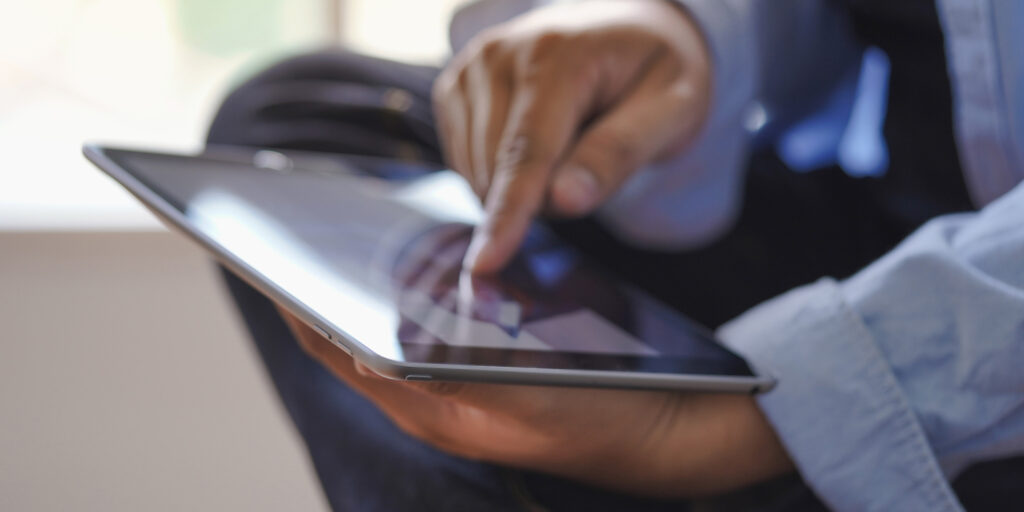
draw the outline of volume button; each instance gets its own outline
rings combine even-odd
[[[430,375],[414,374],[410,374],[405,376],[405,381],[429,381],[433,379]]]
[[[325,329],[317,324],[313,324],[313,328],[319,333],[326,338],[326,339],[331,340],[332,338],[331,334]]]

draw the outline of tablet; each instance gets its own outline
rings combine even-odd
[[[714,339],[712,333],[638,289],[617,280],[538,224],[532,228],[521,250],[499,275],[473,276],[460,267],[475,224],[482,218],[480,205],[463,180],[451,171],[431,172],[417,166],[385,159],[231,148],[210,149],[197,156],[86,146],[85,155],[173,228],[193,239],[231,270],[374,371],[388,378],[411,380],[461,380],[526,384],[753,392],[769,389],[774,383]]]

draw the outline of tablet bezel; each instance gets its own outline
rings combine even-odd
[[[666,373],[625,370],[621,371],[476,365],[398,361],[377,354],[273,282],[267,279],[234,254],[191,225],[180,208],[127,170],[107,154],[107,150],[187,157],[204,156],[145,151],[86,144],[82,150],[86,157],[125,188],[168,226],[197,242],[232,272],[319,332],[333,344],[382,376],[397,380],[433,380],[476,381],[517,384],[652,389],[754,393],[768,391],[776,383],[771,377],[759,374],[755,368],[753,376],[732,376],[705,374]],[[224,148],[225,153],[235,151],[239,154],[253,154],[254,148]]]

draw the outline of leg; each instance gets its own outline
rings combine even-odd
[[[288,413],[305,442],[327,498],[334,510],[371,511],[426,510],[449,511],[499,510],[519,510],[517,501],[507,485],[502,469],[447,456],[405,435],[371,404],[345,386],[318,363],[303,353],[271,302],[237,277],[225,271],[226,282]]]
[[[224,100],[210,127],[207,143],[345,153],[394,158],[399,157],[440,164],[442,160],[434,126],[430,96],[431,85],[438,72],[436,68],[409,65],[338,51],[325,51],[284,60],[245,82]]]

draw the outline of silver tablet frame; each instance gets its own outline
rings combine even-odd
[[[623,389],[656,389],[709,392],[757,393],[771,390],[776,382],[772,377],[761,374],[748,377],[621,371],[581,370],[406,362],[393,360],[377,354],[311,309],[201,232],[193,228],[181,212],[106,155],[106,149],[121,151],[142,151],[95,144],[84,144],[83,149],[84,156],[126,189],[170,228],[183,234],[200,245],[218,261],[246,282],[299,318],[343,351],[386,378],[413,381],[471,381],[512,384],[618,388]],[[200,156],[194,155],[173,154],[173,156]]]

